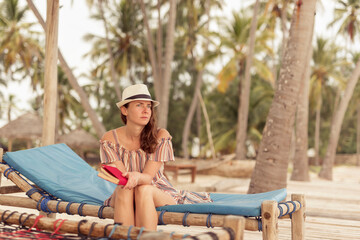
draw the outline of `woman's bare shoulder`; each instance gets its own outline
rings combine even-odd
[[[158,130],[158,135],[157,137],[158,139],[167,138],[171,137],[170,133],[165,129],[162,128]]]
[[[118,134],[121,128],[120,126],[120,128],[109,130],[111,131],[108,131],[102,136],[101,141],[108,141],[115,142],[115,136],[114,132],[115,130],[117,134]]]
[[[112,131],[114,130],[111,130],[107,132],[102,136],[101,141],[112,141],[114,140]]]

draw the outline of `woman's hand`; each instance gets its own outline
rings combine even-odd
[[[122,188],[124,189],[128,189],[130,190],[136,187],[139,183],[140,177],[141,177],[141,173],[137,172],[126,172],[122,174],[124,177],[128,178],[127,184]]]

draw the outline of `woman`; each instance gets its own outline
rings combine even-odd
[[[138,227],[144,227],[150,230],[156,230],[157,224],[157,213],[155,208],[166,205],[181,204],[186,204],[212,201],[208,193],[202,194],[176,190],[169,182],[163,174],[164,162],[170,161],[174,161],[174,157],[171,140],[172,137],[166,129],[157,129],[154,108],[160,103],[152,99],[146,85],[142,84],[137,84],[127,87],[123,92],[122,97],[122,101],[117,103],[117,105],[121,112],[121,117],[125,126],[109,131],[102,136],[100,150],[101,162],[104,164],[109,164],[118,168],[128,180],[125,186],[118,185],[113,194],[104,204],[109,206],[114,207],[114,222],[126,225],[134,225]]]

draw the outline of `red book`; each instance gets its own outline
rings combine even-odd
[[[100,169],[100,171],[98,174],[98,176],[106,180],[114,183],[118,185],[126,185],[128,179],[122,176],[122,173],[118,168],[103,164]]]

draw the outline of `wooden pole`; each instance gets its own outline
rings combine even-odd
[[[29,149],[31,148],[31,141],[29,138],[26,142],[27,146],[26,144],[28,150]]]
[[[134,227],[130,229],[128,226],[117,226],[111,225],[106,228],[106,224],[96,222],[91,233],[91,237],[108,237],[115,226],[115,229],[111,238],[116,239],[128,239],[128,235],[132,239],[137,239],[140,234],[141,230],[139,227]],[[59,230],[59,232],[66,233],[81,234],[87,236],[92,228],[93,222],[87,222],[81,223],[78,221],[64,219],[64,221]],[[11,224],[20,224],[20,220],[23,221],[28,217],[28,219],[22,224],[25,226],[32,227],[36,220],[37,216],[29,216],[29,214],[21,214],[16,212],[6,211],[0,210],[0,214],[3,216],[3,220],[7,218],[6,223]],[[58,221],[52,218],[45,217],[41,217],[36,226],[40,229],[44,230],[53,231],[60,225],[61,221],[55,222]],[[180,239],[184,236],[181,234],[173,234],[174,238]],[[144,229],[142,233],[155,232]],[[10,213],[12,215],[9,217]],[[104,231],[106,234],[104,236]],[[170,235],[169,233],[166,235]]]
[[[293,201],[293,203],[288,203],[287,206],[283,203],[279,203],[278,206],[279,210],[281,209],[283,214],[286,213],[293,213],[300,210],[302,206],[302,202],[301,204],[300,201]],[[281,219],[284,218],[290,218],[289,214],[285,214],[287,215],[279,216]],[[296,208],[294,212],[294,203]],[[279,213],[280,215],[280,212]]]
[[[55,143],[56,113],[57,89],[57,71],[58,49],[58,32],[59,4],[59,0],[47,0],[46,35],[45,58],[45,71],[44,78],[45,82],[44,103],[43,133],[42,134],[42,146],[50,145]]]
[[[243,240],[244,236],[245,222],[245,217],[235,216],[230,215],[225,217],[224,226],[225,227],[231,228],[234,232],[234,240]]]
[[[9,138],[8,141],[8,151],[11,152],[12,150],[13,139]]]
[[[291,222],[292,240],[304,240],[305,238],[305,211],[306,209],[305,198],[303,194],[292,194],[291,196],[291,200],[293,201],[297,201],[301,203],[301,208],[297,211],[292,214]]]
[[[263,240],[277,240],[278,238],[278,203],[275,201],[269,200],[267,200],[263,202],[261,207],[262,223]]]
[[[13,196],[0,195],[0,205],[18,207],[22,208],[37,209],[37,201],[28,198]],[[163,216],[163,220],[165,224],[169,224],[182,225],[183,213],[170,212],[166,212]],[[187,219],[187,223],[192,226],[206,226],[207,216],[206,214],[189,214]],[[47,204],[48,208],[52,211],[58,211],[65,214],[68,202],[60,202],[58,205],[58,201],[54,200],[50,200]],[[225,220],[226,216],[222,215],[212,215],[211,220],[212,226],[217,227],[230,227],[228,221],[229,220]],[[98,217],[99,207],[94,205],[85,204],[82,209],[83,215],[89,216]],[[258,224],[257,220],[253,219],[245,218],[245,230],[256,231],[258,230]],[[113,217],[113,208],[109,207],[105,207],[102,213],[102,217],[110,219],[114,218]],[[78,209],[80,205],[79,203],[72,203],[68,209],[71,214],[78,214],[79,210]],[[234,227],[233,231],[237,231]],[[160,215],[161,211],[157,213]]]
[[[32,186],[14,172],[11,172],[7,175],[8,179],[9,179],[17,185],[22,191],[26,192],[32,188],[33,188]],[[35,192],[31,197],[36,200],[38,200],[42,197],[40,193],[36,192]],[[1,164],[0,165],[0,169],[1,173],[5,173],[4,172],[8,167],[7,165]]]

